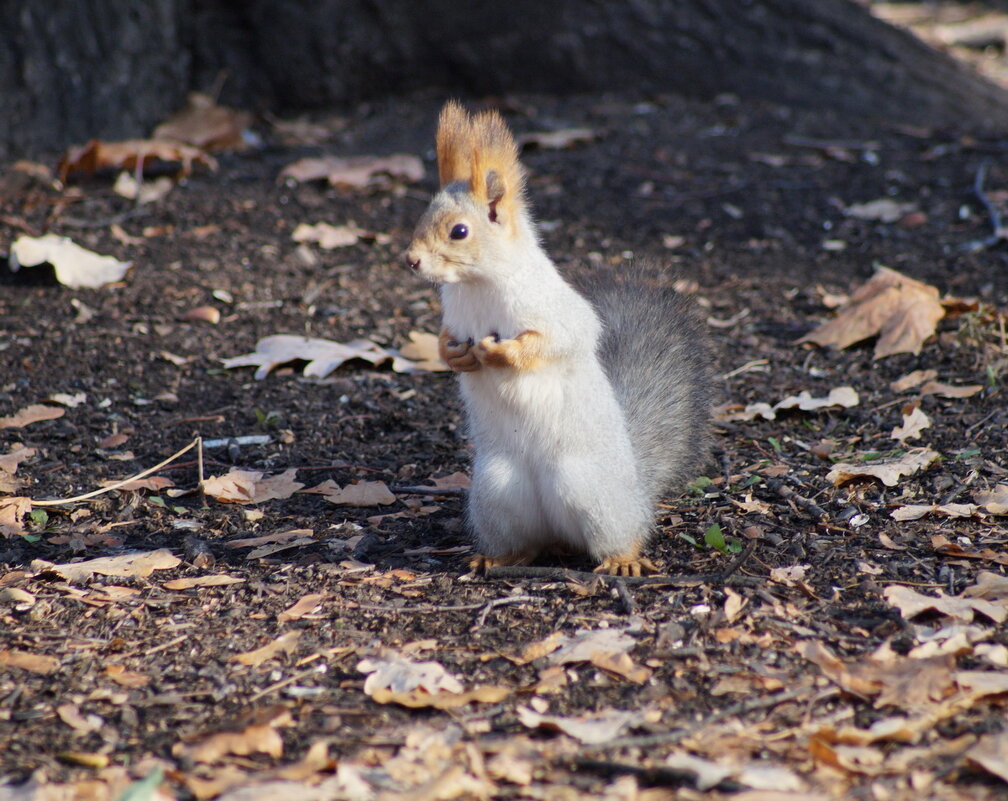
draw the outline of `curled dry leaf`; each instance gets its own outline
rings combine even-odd
[[[464,687],[458,679],[451,675],[437,661],[415,662],[399,657],[394,656],[387,658],[362,659],[357,666],[358,671],[367,675],[363,689],[367,695],[372,696],[378,688],[396,693],[406,693],[419,689],[431,694],[443,691],[458,694],[464,692]]]
[[[901,616],[908,620],[926,611],[937,612],[967,623],[972,622],[976,614],[981,614],[997,623],[1003,623],[1008,617],[1008,589],[1001,595],[996,595],[993,599],[966,596],[965,592],[959,596],[951,597],[939,591],[937,597],[922,594],[901,585],[892,585],[884,589],[884,596],[889,603],[899,609]]]
[[[328,596],[324,593],[313,593],[305,595],[292,606],[278,614],[277,619],[280,622],[286,622],[300,619],[315,611]]]
[[[545,131],[529,132],[519,136],[517,141],[520,148],[563,149],[579,144],[590,142],[598,137],[598,132],[592,129],[580,127]]]
[[[436,334],[414,331],[409,331],[410,342],[399,349],[400,355],[414,362],[417,369],[433,372],[448,371],[447,365],[441,361],[438,350],[438,338]]]
[[[280,180],[292,180],[298,182],[326,180],[332,185],[359,188],[388,185],[391,179],[415,182],[422,180],[425,173],[421,159],[409,154],[395,154],[388,156],[372,156],[304,158],[286,167],[280,173]]]
[[[159,549],[153,551],[128,553],[112,557],[101,557],[80,562],[61,564],[55,564],[42,560],[35,560],[30,564],[37,577],[42,578],[56,576],[71,583],[82,583],[96,574],[106,576],[145,578],[156,570],[172,569],[182,562],[167,549]]]
[[[826,478],[838,486],[860,478],[876,478],[888,487],[897,486],[900,477],[913,474],[927,467],[941,455],[928,448],[915,448],[898,457],[867,462],[840,462],[834,465]]]
[[[193,92],[188,95],[186,107],[173,114],[153,131],[153,139],[185,143],[207,151],[243,150],[249,145],[245,133],[252,122],[252,115],[247,112],[217,105],[213,98],[203,93]]]
[[[572,717],[566,717],[541,714],[527,707],[519,706],[517,710],[520,722],[527,727],[535,729],[540,728],[562,732],[585,744],[595,745],[607,742],[621,735],[626,730],[653,722],[660,718],[660,713],[652,710],[637,711],[609,710],[598,713]]]
[[[276,657],[281,654],[290,654],[294,652],[301,634],[300,630],[294,630],[285,633],[269,643],[255,650],[238,654],[232,657],[232,661],[249,666],[256,667],[267,661]]]
[[[999,484],[993,490],[977,492],[974,497],[975,502],[983,507],[987,512],[994,515],[1004,515],[1008,514],[1008,484]]]
[[[208,305],[202,305],[189,310],[183,315],[183,319],[187,321],[200,321],[209,323],[214,325],[218,324],[221,318],[221,313],[216,307]]]
[[[14,668],[41,675],[49,675],[60,668],[60,660],[54,657],[13,649],[0,649],[0,667],[8,668]]]
[[[20,464],[36,455],[36,449],[22,446],[15,444],[7,455],[0,455],[0,473],[6,473],[11,476],[15,474]],[[0,428],[6,427],[0,424]]]
[[[932,380],[926,382],[920,387],[919,392],[922,395],[937,395],[941,397],[956,399],[960,399],[972,397],[983,390],[983,385],[976,384],[972,385],[952,385]]]
[[[937,377],[937,371],[933,369],[929,369],[923,370],[919,369],[911,372],[905,375],[899,379],[890,383],[890,389],[899,393],[905,392]]]
[[[962,518],[975,516],[979,507],[974,504],[963,504],[951,503],[942,505],[907,505],[896,508],[891,513],[891,517],[898,521],[917,520],[931,514],[942,515],[953,518]]]
[[[958,558],[975,559],[989,561],[1008,566],[1008,552],[1004,549],[997,551],[991,548],[967,548],[957,543],[953,543],[939,533],[931,537],[931,546],[937,553]]]
[[[283,755],[283,740],[272,723],[257,723],[238,731],[228,731],[216,733],[191,743],[176,743],[172,749],[172,754],[179,758],[185,758],[197,763],[209,764],[219,761],[221,757],[229,755],[246,756],[257,753],[263,753],[277,759]]]
[[[159,201],[168,195],[175,186],[175,182],[167,176],[162,176],[152,180],[138,181],[134,175],[128,172],[121,172],[113,184],[113,192],[122,197],[137,201],[138,204],[143,205]],[[127,236],[121,236],[126,233],[120,226],[118,230],[120,235],[116,237],[126,244],[140,244],[144,239]]]
[[[925,341],[934,334],[937,324],[946,314],[937,289],[886,267],[880,267],[872,278],[853,293],[849,302],[836,317],[798,340],[798,343],[810,342],[822,346],[831,345],[842,349],[873,336],[879,336],[873,357],[877,359],[898,353],[919,353]]]
[[[385,483],[380,481],[363,481],[347,485],[341,489],[331,492],[324,493],[325,499],[331,503],[338,505],[366,507],[370,507],[395,503],[396,499],[395,495],[390,491]]]
[[[40,421],[55,419],[61,417],[66,413],[64,409],[42,404],[33,404],[23,408],[11,416],[0,417],[0,429],[24,427]]]
[[[214,476],[204,480],[201,484],[201,488],[205,494],[219,501],[227,503],[258,504],[268,500],[289,498],[305,485],[294,480],[298,469],[292,467],[283,473],[267,478],[260,472],[234,468],[223,476]]]
[[[891,437],[896,440],[902,442],[908,439],[914,439],[919,437],[924,429],[931,426],[931,420],[920,408],[915,406],[909,413],[904,413],[902,425],[894,427],[891,433]]]
[[[118,481],[108,480],[100,482],[100,486],[107,487],[117,485],[118,489],[129,491],[148,490],[157,492],[175,486],[174,482],[170,478],[163,476],[152,476],[145,479],[134,479],[123,484]]]
[[[776,420],[777,411],[795,409],[802,411],[813,411],[831,408],[850,408],[859,404],[860,399],[856,391],[850,385],[832,389],[825,398],[814,398],[809,391],[802,391],[797,395],[789,396],[773,405],[763,402],[751,403],[742,408],[740,404],[725,404],[715,409],[714,420],[720,422],[750,421],[760,416],[768,420]]]
[[[104,256],[82,248],[69,238],[51,234],[39,237],[19,236],[11,246],[9,258],[12,272],[22,267],[33,267],[46,263],[53,265],[57,281],[70,288],[98,288],[121,280],[133,263],[123,262],[109,256]]]
[[[913,203],[901,203],[888,198],[883,198],[867,202],[854,204],[847,207],[843,212],[848,216],[864,220],[890,223],[895,222],[910,214],[917,212],[919,208]]]
[[[136,171],[138,164],[142,173],[152,164],[179,164],[179,177],[189,176],[195,163],[216,171],[217,162],[201,149],[176,142],[149,140],[129,140],[109,143],[93,139],[84,145],[69,148],[62,157],[59,166],[59,177],[64,183],[70,175],[93,174],[98,171],[108,169]]]
[[[410,373],[425,371],[417,363],[366,339],[354,340],[348,343],[341,343],[323,339],[291,335],[273,335],[257,341],[255,352],[222,360],[226,369],[245,366],[256,366],[255,379],[263,379],[275,368],[288,362],[302,360],[308,362],[303,371],[305,377],[323,378],[347,361],[359,359],[376,366],[390,360],[396,372]]]
[[[209,575],[176,579],[165,582],[162,586],[166,589],[174,591],[184,590],[199,587],[225,586],[240,583],[244,583],[245,579],[240,577],[219,574],[217,575]]]
[[[1008,783],[1008,730],[985,735],[964,754],[966,760]]]
[[[24,518],[31,510],[31,502],[29,498],[14,496],[0,497],[0,536],[5,537],[19,536],[26,533],[23,523]]]

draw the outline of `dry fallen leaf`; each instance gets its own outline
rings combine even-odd
[[[376,688],[370,696],[377,703],[384,704],[393,703],[410,708],[419,708],[454,709],[474,702],[483,703],[498,703],[508,697],[512,691],[507,687],[482,685],[457,693],[443,690],[431,693],[419,688],[404,692],[394,692],[385,688]]]
[[[939,533],[931,536],[931,545],[935,552],[944,555],[959,558],[985,560],[1008,566],[1008,550],[1003,549],[996,551],[991,548],[967,548],[957,543],[953,543]]]
[[[895,222],[909,214],[918,211],[917,206],[913,203],[901,203],[888,198],[883,198],[863,203],[852,204],[843,211],[848,216],[863,220],[884,222],[888,223]]]
[[[174,591],[184,590],[199,587],[225,586],[240,583],[244,583],[244,578],[219,574],[202,576],[181,578],[167,581],[162,586],[166,589]]]
[[[408,373],[425,371],[418,364],[378,345],[370,340],[362,339],[341,343],[328,340],[294,335],[273,335],[257,341],[255,352],[222,360],[226,369],[245,366],[256,366],[255,379],[264,379],[274,368],[291,361],[308,361],[302,373],[307,377],[323,378],[350,359],[361,359],[375,366],[392,359],[392,368],[397,372]]]
[[[0,417],[0,429],[23,427],[41,421],[55,419],[61,417],[65,414],[65,409],[41,404],[33,404],[23,408],[11,416]]]
[[[772,568],[770,572],[770,578],[773,582],[782,584],[786,586],[795,586],[800,582],[804,581],[807,572],[811,566],[809,565],[794,565],[785,567]]]
[[[898,507],[891,512],[891,516],[894,520],[903,521],[920,519],[930,514],[942,515],[953,518],[973,517],[977,512],[979,507],[973,504],[963,504],[951,503],[942,505],[913,504]]]
[[[263,753],[277,759],[283,755],[283,741],[276,729],[277,722],[253,724],[239,731],[226,731],[213,734],[192,743],[176,743],[172,749],[172,754],[179,758],[184,758],[197,763],[208,764],[216,762],[225,755],[246,756],[257,753]]]
[[[893,585],[885,588],[883,597],[892,605],[898,608],[902,617],[908,620],[925,611],[934,611],[967,623],[972,622],[976,614],[981,614],[997,623],[1003,623],[1008,617],[1008,588],[1003,595],[990,600],[984,598],[966,596],[965,591],[961,596],[950,597],[938,590],[938,597],[924,595],[902,585]]]
[[[974,499],[977,504],[983,506],[988,513],[995,515],[1004,515],[1008,514],[1008,484],[999,484],[993,490],[976,492]]]
[[[773,405],[763,402],[752,403],[743,407],[739,404],[727,403],[715,409],[714,420],[720,422],[750,421],[760,416],[768,420],[776,420],[778,410],[797,409],[801,411],[812,411],[831,408],[850,408],[859,404],[860,399],[856,391],[850,386],[833,388],[825,398],[814,398],[809,391],[803,391],[796,395],[789,396]]]
[[[945,314],[937,289],[885,267],[880,267],[872,278],[853,293],[849,302],[836,317],[798,340],[798,343],[811,342],[821,346],[831,345],[842,349],[873,336],[879,335],[874,354],[875,359],[899,353],[919,353],[925,341],[934,334],[938,322]]]
[[[530,132],[520,135],[517,140],[519,147],[523,149],[533,147],[544,149],[564,149],[576,144],[588,143],[598,137],[598,132],[589,128],[569,128],[550,131],[544,131]]]
[[[966,760],[1008,783],[1008,731],[1003,731],[986,734],[964,754]]]
[[[969,398],[983,390],[983,385],[978,384],[970,385],[952,385],[932,380],[924,383],[918,391],[922,395],[937,395],[943,397],[955,399]]]
[[[293,480],[298,469],[292,468],[280,474],[265,479],[262,472],[233,468],[224,476],[213,476],[201,482],[201,488],[205,494],[219,501],[227,503],[258,504],[268,500],[289,498],[305,485]]]
[[[305,158],[285,167],[280,174],[280,179],[301,182],[326,179],[331,185],[359,188],[388,185],[391,179],[399,179],[414,183],[423,179],[425,173],[421,159],[409,154],[394,154],[386,157],[370,156]]]
[[[363,659],[358,663],[357,670],[367,675],[363,689],[366,694],[370,696],[378,689],[388,690],[394,693],[405,693],[418,689],[432,694],[442,691],[459,694],[465,691],[462,683],[446,671],[442,665],[434,661],[416,662],[393,656],[386,658]]]
[[[438,350],[438,339],[437,335],[425,332],[409,331],[410,342],[398,350],[401,356],[413,361],[418,369],[431,372],[448,371],[448,366],[440,358]]]
[[[937,370],[931,369],[923,370],[919,369],[905,375],[899,379],[890,383],[890,387],[894,392],[901,393],[909,390],[937,377]]]
[[[562,732],[584,744],[595,745],[607,742],[621,735],[626,730],[660,719],[660,713],[649,710],[607,710],[602,712],[574,717],[567,717],[541,714],[527,707],[518,706],[517,711],[520,722],[527,727],[535,729],[540,728]]]
[[[440,478],[430,478],[429,483],[434,487],[438,489],[469,489],[471,485],[471,479],[467,474],[460,472],[456,472]],[[1008,489],[1008,484],[1005,488]]]
[[[143,578],[149,576],[154,570],[172,569],[182,562],[166,548],[152,551],[129,553],[111,557],[101,557],[80,562],[61,564],[55,564],[41,560],[34,560],[30,566],[37,576],[55,575],[71,583],[81,583],[95,575]]]
[[[122,171],[116,179],[113,185],[113,192],[122,197],[136,201],[139,205],[143,205],[156,202],[167,196],[175,186],[175,182],[167,176],[162,176],[152,180],[138,181],[132,173]],[[126,244],[139,244],[143,242],[142,238],[136,238],[122,235],[126,232],[121,227],[117,230],[122,234],[116,237]]]
[[[395,495],[390,491],[385,483],[380,481],[364,481],[350,484],[333,492],[324,493],[325,499],[331,503],[338,505],[368,507],[393,504],[396,500]]]
[[[70,175],[91,174],[104,169],[129,170],[134,171],[139,163],[141,172],[146,170],[149,165],[156,163],[179,164],[179,178],[191,174],[193,164],[200,164],[214,171],[218,168],[216,161],[201,149],[176,142],[149,140],[129,140],[117,142],[106,142],[93,139],[84,145],[69,148],[62,157],[59,166],[59,177],[64,183]]]
[[[290,654],[294,652],[301,634],[301,630],[293,630],[284,634],[267,644],[255,650],[234,655],[231,660],[244,665],[255,667],[281,654]]]
[[[286,622],[300,619],[316,610],[327,597],[326,593],[313,593],[305,595],[292,606],[278,614],[277,619],[280,622]]]
[[[218,324],[221,318],[220,310],[213,306],[207,305],[202,305],[188,310],[183,314],[182,319],[193,322],[206,322],[214,325]]]
[[[896,440],[902,442],[906,440],[918,438],[923,430],[931,426],[931,420],[920,408],[915,406],[909,413],[904,413],[902,425],[894,427],[891,433],[891,437]]]
[[[33,267],[46,263],[53,265],[56,278],[61,284],[74,289],[85,288],[97,288],[121,280],[133,263],[123,262],[109,256],[103,256],[81,247],[68,238],[52,234],[47,234],[41,237],[19,236],[10,247],[9,259],[12,272],[22,267]]]
[[[11,476],[15,474],[21,462],[31,458],[36,455],[36,449],[22,446],[18,444],[14,444],[11,448],[10,452],[5,455],[0,455],[0,473],[6,473]],[[11,427],[2,425],[2,419],[0,419],[0,428]],[[52,407],[42,407],[48,409]]]
[[[0,536],[7,537],[19,536],[27,533],[23,525],[24,518],[31,510],[31,502],[29,498],[14,496],[0,497]]]
[[[0,667],[6,668],[11,667],[42,675],[49,675],[60,668],[60,660],[54,657],[11,649],[0,649]]]
[[[153,139],[187,143],[205,151],[243,150],[248,146],[245,133],[253,121],[250,113],[217,105],[213,98],[203,93],[193,92],[188,95],[186,107],[173,114],[163,123],[156,127],[153,133]]]
[[[313,225],[301,223],[296,227],[292,235],[293,240],[300,243],[309,242],[317,243],[323,249],[332,249],[352,245],[358,242],[364,232],[355,225],[351,224],[339,226],[334,226],[325,222],[320,222]]]
[[[915,448],[898,457],[867,462],[837,462],[827,475],[827,479],[839,486],[859,478],[877,478],[888,487],[896,486],[900,477],[913,474],[927,467],[941,455],[928,448]]]

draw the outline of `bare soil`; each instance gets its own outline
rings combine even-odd
[[[352,361],[322,381],[305,379],[295,364],[255,381],[250,369],[223,370],[220,359],[251,351],[261,337],[281,332],[402,346],[411,331],[437,331],[438,307],[434,289],[402,268],[399,257],[434,185],[432,130],[441,98],[422,96],[352,109],[320,145],[285,146],[266,128],[264,148],[223,156],[217,174],[198,170],[160,202],[136,208],[100,176],[61,192],[0,177],[0,252],[20,233],[55,232],[135,264],[123,283],[75,292],[31,269],[0,277],[0,416],[64,392],[87,398],[58,419],[0,431],[0,454],[19,442],[38,450],[18,471],[30,498],[68,498],[155,465],[193,440],[269,435],[267,444],[208,449],[205,467],[217,475],[235,466],[274,474],[295,467],[300,482],[382,480],[397,494],[397,504],[379,509],[338,507],[304,492],[249,508],[188,494],[117,491],[48,512],[27,537],[0,539],[0,587],[30,591],[33,605],[0,599],[0,648],[51,656],[59,666],[48,675],[0,664],[0,797],[35,798],[24,782],[112,787],[109,770],[140,778],[157,763],[169,770],[164,792],[185,799],[201,794],[193,780],[239,770],[248,788],[322,741],[339,764],[379,766],[407,752],[418,727],[445,733],[468,774],[514,743],[524,744],[529,777],[484,774],[494,797],[630,797],[628,787],[687,799],[702,782],[665,762],[671,752],[785,767],[804,784],[792,797],[1004,798],[1004,784],[962,756],[981,736],[1005,731],[1004,695],[984,699],[937,721],[912,745],[881,741],[872,746],[883,761],[919,747],[922,759],[901,770],[835,765],[812,737],[817,725],[862,727],[909,709],[837,688],[798,648],[817,641],[854,666],[885,643],[902,655],[920,643],[922,619],[906,621],[881,593],[890,585],[958,596],[984,569],[1005,574],[1005,562],[939,552],[932,537],[1005,555],[1004,517],[894,521],[889,512],[899,504],[967,502],[1008,473],[1003,334],[980,312],[949,317],[920,353],[873,360],[871,342],[841,352],[799,346],[793,341],[830,316],[829,295],[850,292],[883,264],[991,309],[1008,307],[1008,247],[967,248],[993,233],[990,214],[973,190],[978,169],[987,161],[987,200],[1003,209],[1008,191],[1005,141],[952,130],[912,130],[725,98],[713,104],[613,96],[507,98],[501,105],[516,132],[586,126],[598,138],[563,150],[528,148],[529,192],[547,249],[564,270],[612,269],[646,282],[679,282],[709,319],[718,376],[711,401],[771,402],[806,389],[817,397],[848,384],[861,395],[856,407],[717,425],[715,459],[695,466],[703,480],[663,506],[648,553],[669,577],[655,583],[594,580],[577,559],[510,575],[470,575],[461,493],[418,493],[412,488],[468,467],[468,452],[450,373],[402,374]],[[940,462],[889,487],[868,480],[837,488],[825,478],[834,459],[906,449],[889,436],[915,391],[895,392],[889,383],[916,369],[934,369],[944,382],[985,387],[966,400],[927,395],[919,403],[934,423],[917,442],[940,452]],[[442,711],[376,703],[364,693],[360,659],[393,652],[438,661],[465,683],[507,687],[506,700]],[[555,692],[541,684],[544,659],[520,665],[507,658],[551,633],[626,626],[638,641],[631,658],[652,673],[641,683],[587,664],[572,665]],[[279,170],[300,156],[322,154],[420,153],[430,169],[424,183],[363,192],[277,182]],[[592,746],[523,725],[518,708],[530,705],[564,717],[607,710],[657,710],[651,720],[608,745]],[[41,572],[34,559],[58,563],[165,547],[183,559],[181,566],[142,578],[98,577],[77,586]],[[252,717],[276,721],[284,753],[229,754],[201,767],[175,747],[219,730],[244,731]],[[324,221],[355,224],[392,239],[306,255],[290,237],[297,224]],[[889,224],[846,216],[846,206],[880,198],[916,204],[920,213]],[[230,540],[306,528],[310,542],[251,559]],[[256,668],[233,660],[293,630],[301,633],[295,647]],[[383,797],[452,797],[422,782],[396,776]],[[191,490],[199,479],[193,451],[158,473]],[[171,591],[165,580],[218,573],[242,583]],[[281,622],[278,615],[310,592],[324,596],[307,616]],[[703,542],[714,523],[743,550],[725,555]],[[771,581],[772,568],[809,565],[797,583]],[[218,325],[185,317],[203,304],[220,309]],[[727,796],[752,784],[726,777],[708,797]],[[965,648],[958,669],[996,670]],[[98,443],[118,431],[129,439],[105,450]],[[332,763],[303,780],[306,787],[332,773]],[[829,456],[810,450],[824,440],[833,444]],[[987,641],[1008,645],[1003,627]]]

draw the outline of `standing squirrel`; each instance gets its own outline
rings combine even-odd
[[[641,552],[662,494],[696,473],[706,457],[711,386],[702,330],[675,291],[593,280],[580,292],[562,278],[541,245],[524,198],[524,175],[514,138],[495,110],[472,115],[452,100],[441,111],[436,139],[440,189],[419,222],[404,260],[413,271],[440,285],[444,324],[439,337],[440,356],[459,377],[475,457],[467,513],[479,552],[469,564],[476,569],[530,562],[546,549],[585,552],[600,562],[595,571],[628,576],[658,571]]]

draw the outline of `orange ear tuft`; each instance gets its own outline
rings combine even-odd
[[[440,114],[436,138],[436,147],[439,176],[441,187],[456,181],[469,181],[471,173],[471,154],[473,146],[473,128],[471,115],[456,101],[450,99],[443,108]]]
[[[494,213],[503,212],[508,224],[512,223],[521,204],[525,178],[524,170],[518,159],[518,147],[504,120],[497,111],[484,111],[472,117],[472,153],[470,187],[473,194],[479,201],[490,204]]]

